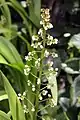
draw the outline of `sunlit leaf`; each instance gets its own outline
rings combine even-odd
[[[13,64],[17,64],[17,67],[19,63],[20,64],[22,65],[18,67],[24,66],[23,65],[23,63],[21,58],[19,54],[16,49],[11,42],[7,40],[3,37],[0,37],[0,53],[9,63]],[[21,68],[20,67],[20,69],[21,69]]]

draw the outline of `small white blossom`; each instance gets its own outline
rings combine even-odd
[[[43,25],[43,21],[40,21],[40,25]]]
[[[50,53],[46,50],[45,49],[44,56],[44,57],[48,57]]]
[[[40,45],[40,48],[43,49],[44,48],[43,45]]]
[[[26,96],[26,92],[23,92],[23,96]]]
[[[40,93],[39,95],[39,100],[42,100],[43,99]]]
[[[58,70],[58,68],[55,68],[56,73]]]
[[[21,97],[21,93],[19,93],[18,96]]]
[[[29,57],[27,56],[25,56],[25,60],[27,61]]]
[[[25,75],[29,75],[30,69],[31,68],[27,65],[25,65],[24,73]]]
[[[26,1],[21,1],[21,5],[25,8],[27,7],[27,5]]]
[[[51,94],[48,94],[48,97],[51,98]]]
[[[35,89],[35,85],[32,85],[32,90],[34,93]]]
[[[26,109],[27,107],[28,106],[24,105],[23,108]]]
[[[28,86],[32,85],[31,84],[31,81],[29,79],[27,82]]]
[[[37,80],[37,84],[39,85],[41,81],[39,77]]]
[[[56,37],[53,41],[53,44],[57,44],[58,43],[58,39]]]
[[[48,34],[47,40],[48,39],[49,40],[53,40],[53,36],[52,36]]]
[[[43,34],[43,29],[41,27],[38,32],[38,36],[39,34],[42,38]]]
[[[33,35],[32,38],[33,41],[38,41],[39,38],[38,35]]]
[[[53,26],[50,22],[49,25],[49,29],[53,28]]]
[[[43,90],[42,92],[43,96],[47,95],[48,91],[47,90]]]
[[[31,110],[33,113],[35,110],[35,108],[33,106]]]

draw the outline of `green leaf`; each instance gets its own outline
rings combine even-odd
[[[40,12],[41,8],[41,5],[40,0],[32,0],[32,1],[29,6],[29,12],[30,16],[29,14],[30,19],[33,23],[35,26],[40,27],[40,14],[41,10]]]
[[[34,10],[35,14],[37,17],[40,22],[40,18],[41,8],[41,0],[33,0],[34,4]]]
[[[6,94],[2,94],[4,95],[0,95],[0,101],[8,99],[8,95]]]
[[[8,63],[1,54],[0,56],[0,63],[8,64]]]
[[[68,42],[69,47],[74,47],[74,46],[78,49],[80,49],[80,33],[78,34],[76,34],[73,36],[72,37],[69,42],[69,44]]]
[[[12,116],[13,120],[25,120],[25,116],[23,110],[23,109],[19,100],[17,96],[17,95],[14,90],[10,84],[8,80],[0,70],[0,72],[1,78],[4,84],[4,87],[7,93],[9,99],[9,103],[10,109]]]
[[[7,26],[10,27],[11,23],[11,16],[10,11],[7,4],[6,4],[5,0],[0,0],[0,3],[3,7],[3,11],[2,11],[7,21],[5,22],[7,22]]]
[[[24,65],[21,58],[20,57],[20,56],[16,49],[10,41],[6,40],[6,38],[2,37],[0,37],[0,53],[3,57],[4,55],[4,57],[9,63],[13,64],[17,64],[17,66],[19,67],[24,66]],[[22,66],[18,66],[20,63],[21,65]]]
[[[1,111],[0,112],[0,120],[11,120],[9,117],[5,112]]]

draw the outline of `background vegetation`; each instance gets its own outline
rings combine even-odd
[[[80,0],[73,0],[69,1],[64,0],[60,1],[52,0],[43,0],[41,3],[41,0],[27,0],[23,2],[16,0],[0,0],[0,120],[58,120],[80,120],[80,57],[79,59],[80,51],[80,35],[79,31],[80,23],[79,18],[80,20]],[[43,19],[45,15],[43,13],[47,14],[46,17],[47,20]],[[47,7],[50,11],[44,12]],[[40,26],[40,21],[44,22]],[[45,8],[45,9],[41,11],[41,8]],[[50,12],[50,17],[48,13],[48,12]],[[52,26],[53,23],[53,28],[50,29]],[[36,40],[40,40],[37,43]],[[49,26],[46,28],[47,24]],[[58,38],[58,43],[56,42]],[[37,48],[34,46],[38,46]],[[39,31],[42,30],[43,32]]]

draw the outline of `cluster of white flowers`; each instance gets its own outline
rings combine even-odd
[[[50,22],[50,16],[49,9],[48,8],[44,9],[45,8],[41,9],[41,15],[42,21],[41,19],[40,23],[43,27],[45,31],[46,30],[53,28],[53,26]]]
[[[54,37],[48,34],[47,39],[47,45],[51,45],[50,46],[53,44],[57,44],[58,43],[58,39],[56,38],[52,38]]]
[[[27,56],[25,56],[25,60],[27,61],[31,61],[36,52],[37,51],[31,51],[33,52],[29,52]]]
[[[58,57],[58,54],[54,52],[53,53],[52,51],[51,56],[54,58]]]
[[[46,30],[53,28],[53,26],[50,22],[50,16],[49,9],[48,8],[44,9],[45,8],[41,9],[41,19],[40,23],[42,26],[39,30],[37,35],[33,35],[32,38],[32,42],[31,46],[36,49],[39,48],[37,49],[42,49],[46,46],[45,45],[49,45],[56,44],[58,43],[58,39],[57,38],[53,38],[53,36],[52,36],[48,34],[47,34]],[[45,40],[45,44],[44,43],[44,38]]]
[[[22,102],[26,96],[27,92],[26,91],[24,92],[22,93],[24,94],[18,93],[18,100],[19,98]]]
[[[41,41],[40,40],[38,35],[33,35],[32,38],[32,44],[31,45],[32,47],[38,49],[36,48],[43,49],[43,46]]]

